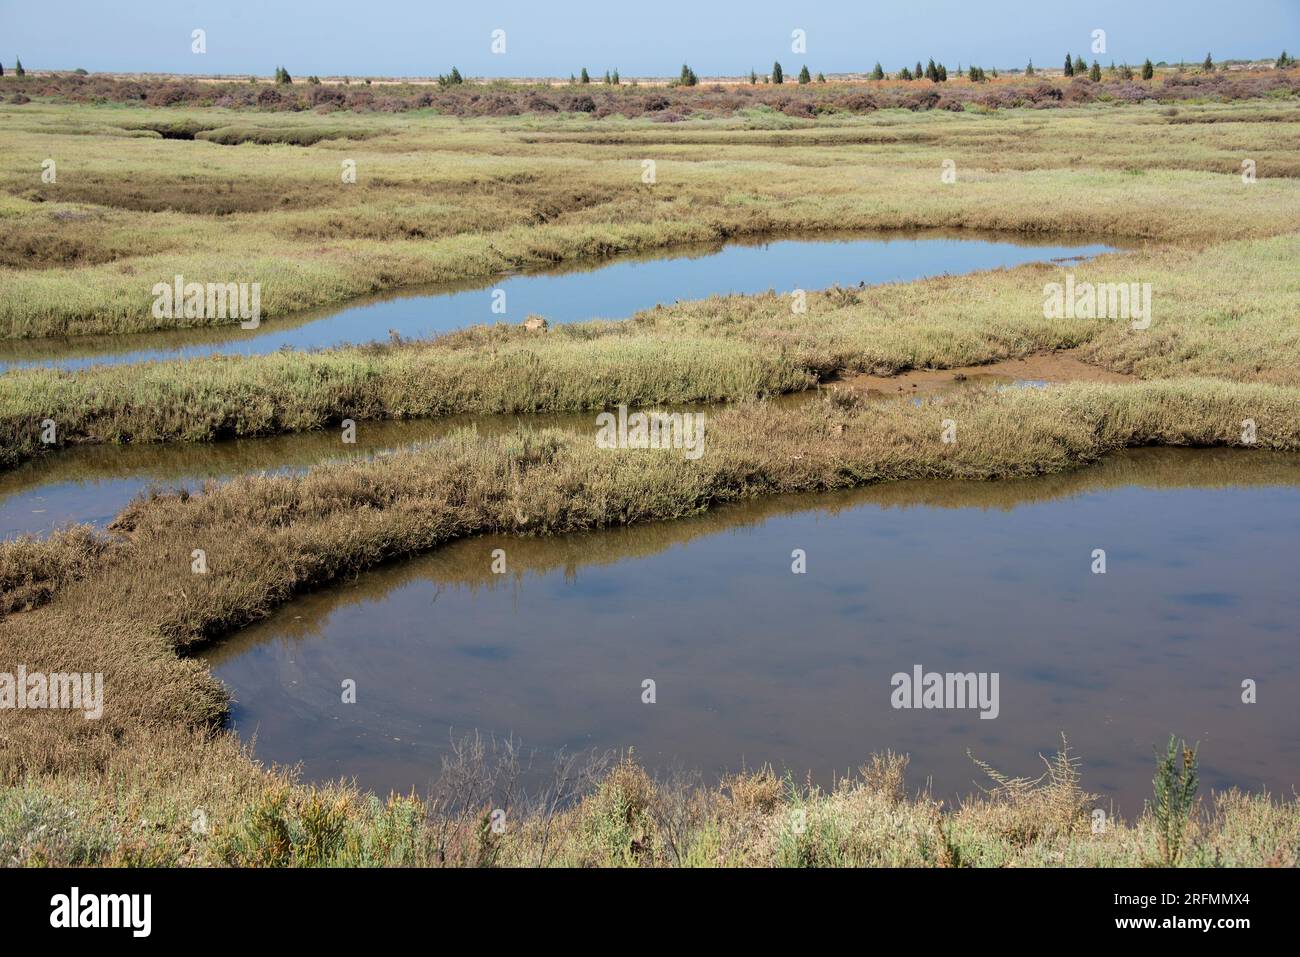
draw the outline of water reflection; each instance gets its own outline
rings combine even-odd
[[[1034,262],[1094,256],[1115,248],[1101,243],[988,234],[926,231],[922,233],[820,234],[814,238],[748,239],[565,264],[548,269],[466,283],[408,289],[348,305],[264,321],[256,330],[244,330],[235,325],[160,333],[0,342],[0,370],[17,365],[44,364],[67,368],[224,354],[264,354],[286,348],[302,350],[387,340],[392,331],[405,338],[420,338],[473,325],[503,321],[519,322],[531,312],[561,323],[598,318],[623,318],[661,303],[725,294],[906,281],[942,274],[958,274]],[[493,312],[493,290],[505,292],[506,315]]]
[[[941,797],[968,793],[976,774],[966,749],[1013,773],[1038,773],[1037,751],[1051,752],[1064,730],[1085,761],[1085,784],[1131,815],[1149,792],[1153,749],[1172,732],[1202,743],[1204,786],[1289,791],[1300,779],[1300,680],[1294,652],[1300,603],[1292,573],[1300,553],[1300,457],[1237,451],[1155,449],[1126,452],[1084,471],[1038,479],[988,483],[912,482],[820,496],[761,500],[688,520],[558,538],[471,540],[296,600],[276,615],[210,651],[208,661],[237,697],[233,719],[263,759],[303,764],[312,779],[349,775],[380,791],[424,786],[436,768],[451,729],[511,734],[538,748],[634,747],[654,767],[680,763],[712,773],[767,762],[826,780],[885,748],[907,751]],[[898,711],[889,707],[890,676],[919,664],[928,670],[1000,673],[1000,717],[988,722],[971,711]],[[1239,684],[1247,677],[1260,681],[1259,704],[1242,705]],[[491,552],[505,549],[510,574],[491,574]],[[1107,549],[1107,575],[1089,572],[1095,548]],[[357,681],[357,704],[340,703],[340,682]],[[791,574],[792,550],[807,552],[807,574]],[[656,681],[657,703],[640,702],[645,678]]]

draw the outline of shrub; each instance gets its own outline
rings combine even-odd
[[[571,97],[567,107],[570,112],[593,113],[596,109],[596,105],[594,100],[590,95],[583,94]]]
[[[835,102],[838,107],[843,110],[856,113],[870,112],[879,108],[876,99],[867,93],[854,92],[839,97]]]
[[[655,785],[630,752],[620,763],[613,767],[600,784],[595,793],[584,800],[579,808],[583,831],[588,845],[595,853],[597,865],[631,866],[652,862],[656,851],[656,833],[653,810],[657,797]]]
[[[931,88],[923,91],[917,91],[910,94],[903,105],[914,111],[933,109],[940,99],[940,94]]]
[[[1196,748],[1189,748],[1184,741],[1179,745],[1172,734],[1164,756],[1157,755],[1157,771],[1153,780],[1154,798],[1150,808],[1157,825],[1157,837],[1162,863],[1166,866],[1175,866],[1180,859],[1198,784],[1198,765]],[[1177,763],[1181,751],[1181,768]]]

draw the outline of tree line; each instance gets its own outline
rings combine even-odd
[[[948,76],[947,67],[931,58],[924,68],[918,59],[914,68],[905,65],[893,78],[900,80],[928,79],[934,82],[947,82]],[[1096,83],[1102,80],[1102,68],[1095,58],[1090,67],[1082,56],[1066,53],[1062,73],[1067,77],[1088,77]],[[762,77],[752,69],[749,75],[749,84],[765,83],[784,84],[785,74],[778,60],[769,74]],[[965,73],[971,82],[981,82],[1000,76],[996,67],[987,71],[972,64]],[[698,84],[698,77],[692,68],[684,63],[673,85],[694,86]],[[464,78],[454,65],[449,74],[438,74],[437,81],[440,88],[463,84]],[[1106,72],[1125,81],[1133,79],[1138,72],[1126,63],[1117,67],[1113,61]],[[1288,69],[1296,66],[1298,61],[1284,50],[1274,61],[1275,69]],[[273,81],[278,84],[293,84],[293,79],[285,67],[276,66]],[[573,84],[591,84],[591,77],[585,65],[578,76],[570,74],[569,82]],[[1140,68],[1141,79],[1148,80],[1154,77],[1155,65],[1148,57]],[[621,85],[619,70],[605,71],[603,81],[604,85]],[[877,61],[867,78],[878,81],[890,78]],[[805,64],[797,75],[797,83],[806,84],[815,80]],[[1215,69],[1215,62],[1208,52],[1200,66],[1205,73]],[[19,58],[15,59],[14,76],[22,77],[27,74]],[[1036,70],[1031,59],[1024,70],[1024,76],[1036,76]],[[825,74],[818,72],[815,82],[826,82]],[[319,77],[312,76],[307,79],[310,84],[320,84]],[[0,77],[5,76],[5,67],[0,62]],[[1178,70],[1185,70],[1185,64],[1179,63]],[[957,71],[959,76],[963,72],[959,63]]]

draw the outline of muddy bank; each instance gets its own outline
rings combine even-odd
[[[945,369],[917,369],[890,376],[866,374],[852,374],[828,380],[824,386],[848,389],[872,396],[886,396],[912,392],[921,394],[963,389],[1009,386],[1036,386],[1065,383],[1122,383],[1138,381],[1137,376],[1109,371],[1082,361],[1075,350],[1063,350],[979,365]]]

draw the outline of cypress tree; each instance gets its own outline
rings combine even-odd
[[[15,72],[15,76],[20,77],[25,76],[25,70],[21,63],[21,60],[16,58]]]
[[[946,67],[942,64],[939,64],[937,68],[937,82],[946,82],[948,78]]]
[[[1211,54],[1207,53],[1205,60],[1203,61],[1202,68],[1205,72],[1209,72],[1214,69],[1214,65]]]
[[[1025,76],[1035,76],[1035,70],[1031,59],[1028,63],[1027,67],[1025,71]]]
[[[1088,72],[1088,67],[1086,62],[1080,55],[1076,55],[1074,66],[1074,75],[1081,76]]]
[[[884,79],[884,72],[880,63],[878,61],[870,75],[870,79],[879,81]]]
[[[587,68],[584,66],[581,70],[579,77],[579,84],[590,84],[590,77]]]
[[[612,74],[611,80],[613,85],[620,85],[621,81],[619,72],[616,67]]]
[[[801,69],[798,78],[798,84],[806,84],[811,82],[811,76],[806,64]]]
[[[1101,82],[1101,70],[1098,61],[1094,60],[1089,73],[1089,78],[1094,82]]]
[[[898,74],[898,79],[903,80],[913,80],[913,75],[908,67],[903,67]]]
[[[921,64],[919,60],[918,60],[915,66],[914,75],[913,73],[914,78],[919,80],[925,75]]]
[[[1143,64],[1141,75],[1143,80],[1151,80],[1154,75],[1154,68],[1151,60],[1148,57]]]
[[[752,68],[749,78],[749,82],[752,86],[757,84],[757,74]]]
[[[784,82],[784,78],[782,68],[779,62],[774,62],[771,78],[774,84],[780,84]]]
[[[1072,60],[1070,55],[1067,53],[1065,58],[1064,69],[1064,75],[1071,78],[1074,74],[1074,69]]]

